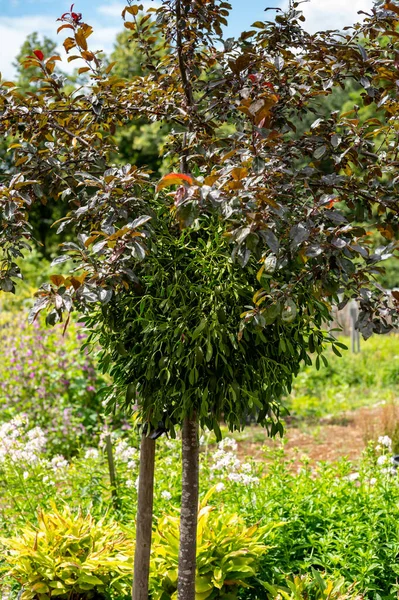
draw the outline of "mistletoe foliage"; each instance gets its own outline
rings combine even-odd
[[[291,300],[284,305],[274,304],[263,316],[259,312],[253,323],[237,335],[240,318],[257,287],[258,264],[254,259],[244,268],[231,259],[231,248],[219,218],[203,215],[194,227],[179,231],[166,205],[157,201],[151,223],[153,244],[137,273],[139,283],[126,293],[117,295],[113,301],[93,312],[86,320],[87,324],[94,327],[103,350],[100,361],[104,369],[109,369],[114,381],[111,406],[131,406],[137,395],[144,418],[155,426],[160,422],[170,431],[193,411],[199,416],[202,425],[219,432],[218,423],[223,417],[231,429],[241,427],[249,415],[256,412],[258,421],[267,427],[272,435],[280,431],[278,399],[290,386],[302,360],[309,361],[308,352],[321,352],[326,342],[334,340],[319,328],[322,322],[323,305],[312,308],[312,299],[303,287],[299,313]]]

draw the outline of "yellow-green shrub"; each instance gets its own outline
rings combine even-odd
[[[324,574],[312,569],[312,574],[300,575],[296,575],[286,580],[286,587],[276,586],[265,583],[263,584],[269,593],[269,597],[273,600],[362,600],[363,596],[356,593],[353,585],[349,587],[346,584],[344,578],[333,579],[331,578],[326,578]]]
[[[126,593],[131,585],[134,547],[132,540],[120,527],[117,523],[104,520],[95,521],[90,514],[84,515],[75,515],[66,507],[61,513],[53,505],[51,513],[40,512],[38,528],[26,527],[14,538],[1,538],[0,542],[4,549],[5,574],[19,583],[23,589],[21,600],[47,600],[55,596],[60,600],[84,600],[96,597],[110,597],[114,591],[119,595]]]
[[[248,580],[257,574],[258,560],[269,549],[262,543],[267,533],[266,528],[257,526],[247,527],[243,519],[237,514],[230,515],[218,512],[210,506],[201,506],[198,518],[197,552],[196,600],[235,599],[240,588],[249,587]],[[152,562],[151,588],[153,600],[168,600],[176,597],[179,529],[179,517],[165,516],[159,520],[154,539]]]

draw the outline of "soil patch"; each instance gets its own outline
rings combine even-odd
[[[298,451],[309,456],[312,461],[336,461],[345,456],[352,461],[358,460],[368,441],[377,438],[381,435],[388,435],[394,440],[394,445],[399,442],[399,403],[380,403],[374,406],[362,408],[352,412],[347,412],[337,416],[324,418],[317,423],[287,423],[285,437],[286,443],[285,447],[288,457],[296,455]],[[239,442],[239,455],[244,456],[250,456],[263,461],[262,447],[264,444],[278,446],[282,443],[278,440],[270,440],[261,428],[254,426],[247,430],[247,437]]]

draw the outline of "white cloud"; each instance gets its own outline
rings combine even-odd
[[[122,26],[110,27],[98,26],[96,27],[93,23],[94,32],[90,37],[88,42],[91,49],[94,50],[101,50],[108,54],[112,52],[113,48],[116,38],[117,34],[122,30]]]
[[[306,18],[305,29],[311,32],[329,29],[341,29],[346,26],[349,26],[364,19],[364,15],[357,15],[358,11],[370,11],[373,5],[373,0],[311,0],[311,2],[302,4],[300,7]]]
[[[58,37],[56,33],[58,24],[54,18],[43,15],[39,15],[35,17],[30,16],[10,17],[0,17],[0,37],[1,41],[0,64],[0,69],[3,79],[13,79],[15,76],[15,69],[12,64],[27,36],[35,31],[41,36],[46,36],[59,42],[58,52],[63,60],[59,64],[64,71],[71,72],[76,68],[80,66],[80,61],[67,62],[67,56],[62,46],[62,42],[65,36],[62,31]],[[90,48],[94,50],[101,50],[108,54],[112,51],[117,33],[123,28],[120,26],[104,26],[100,24],[92,23],[94,31],[90,39]]]
[[[124,8],[125,8],[125,4],[123,3],[113,2],[115,3],[101,5],[97,8],[97,12],[104,16],[116,18],[121,18],[121,13]]]
[[[43,35],[54,38],[56,31],[56,26],[55,19],[43,15],[35,17],[27,16],[22,16],[14,18],[8,17],[0,17],[0,37],[1,41],[0,64],[0,71],[4,78],[11,78],[15,75],[15,70],[12,64],[27,36],[35,31]]]

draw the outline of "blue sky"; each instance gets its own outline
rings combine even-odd
[[[14,58],[27,35],[35,30],[56,40],[56,18],[70,9],[70,0],[0,0],[0,71],[5,78],[12,78],[14,74],[12,63]],[[92,37],[92,46],[110,53],[116,35],[123,27],[120,15],[124,4],[123,0],[75,0],[75,10],[82,13],[86,21],[93,25],[95,32]],[[340,27],[351,24],[358,19],[357,11],[370,9],[374,0],[311,0],[310,3],[303,4],[302,8],[307,19],[307,28],[314,31],[320,29]],[[273,13],[264,13],[265,6],[287,6],[289,0],[231,0],[233,8],[227,35],[233,36],[248,28],[255,21],[270,17]],[[141,3],[147,5],[156,4],[156,0],[147,0]]]

